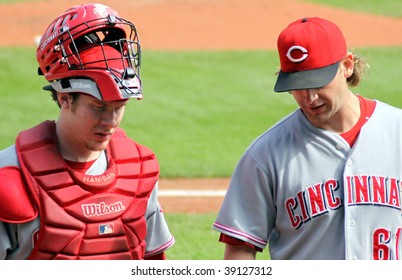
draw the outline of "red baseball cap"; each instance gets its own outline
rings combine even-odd
[[[277,44],[281,67],[274,89],[277,92],[283,92],[292,90],[318,88],[325,86],[333,80],[338,70],[339,63],[347,52],[346,42],[341,30],[337,25],[330,21],[317,17],[310,17],[297,20],[290,24],[280,34],[278,38]]]

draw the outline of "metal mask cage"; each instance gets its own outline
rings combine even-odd
[[[85,47],[77,48],[74,41],[72,41],[73,51],[69,54],[61,44],[62,59],[62,63],[66,63],[68,66],[68,70],[108,70],[113,74],[117,75],[120,74],[120,79],[134,78],[128,75],[128,68],[131,68],[138,77],[140,76],[140,69],[141,53],[139,43],[125,39],[117,39],[119,40],[105,42],[101,41],[96,43],[86,45]],[[96,47],[96,46],[100,46],[102,50],[102,58],[90,61],[84,61],[81,57],[81,53],[86,50]],[[119,57],[110,57],[105,50],[105,46],[109,46],[121,53]],[[120,69],[116,69],[110,66],[115,61],[120,61],[124,68]],[[101,67],[97,66],[102,62],[104,62],[105,67]],[[120,70],[125,70],[122,74]],[[95,33],[91,33],[92,36]]]
[[[106,70],[110,72],[118,84],[126,90],[131,91],[125,84],[129,84],[125,80],[136,78],[140,81],[141,51],[138,36],[134,25],[130,22],[121,18],[109,15],[108,17],[85,22],[71,29],[64,27],[56,45],[56,49],[61,52],[61,58],[59,62],[67,64],[69,70]],[[99,59],[91,61],[83,61],[81,57],[82,52],[98,46],[100,46],[103,54]],[[121,55],[118,57],[109,57],[105,49],[106,46],[112,47]],[[118,61],[123,67],[115,68],[111,65]],[[127,27],[130,31],[128,37],[123,27]],[[91,32],[87,31],[90,26]],[[86,28],[82,28],[84,24]]]
[[[91,69],[90,65],[85,65],[89,63],[82,63],[80,56],[80,52],[95,46],[103,46],[108,45],[120,52],[122,61],[126,65],[134,69],[139,72],[141,60],[141,50],[137,33],[134,25],[127,20],[109,15],[108,17],[85,22],[71,29],[64,27],[58,41],[58,45],[62,54],[62,59],[61,63],[67,63],[69,67],[75,70],[78,69]],[[124,27],[128,27],[130,31],[129,35],[126,37]],[[83,30],[83,25],[89,27]],[[76,33],[75,30],[81,30]],[[89,28],[91,31],[87,32]],[[77,59],[79,64],[77,66]]]

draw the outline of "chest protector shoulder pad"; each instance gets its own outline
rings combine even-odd
[[[108,169],[102,174],[94,176],[74,171],[67,165],[59,153],[58,148],[54,122],[47,121],[20,133],[16,141],[17,152],[24,178],[27,183],[39,209],[40,221],[40,230],[33,250],[29,258],[34,259],[143,259],[145,252],[146,223],[145,216],[149,197],[159,176],[159,166],[154,154],[151,150],[127,138],[123,130],[117,129],[107,149],[108,161]]]
[[[10,223],[21,223],[28,222],[36,218],[38,214],[38,211],[27,189],[19,168],[15,166],[7,166],[0,169],[0,195],[2,202],[0,205],[0,221]]]

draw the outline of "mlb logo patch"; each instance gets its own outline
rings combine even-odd
[[[101,235],[106,234],[110,234],[114,232],[114,224],[112,223],[108,224],[103,224],[99,225],[99,234]]]

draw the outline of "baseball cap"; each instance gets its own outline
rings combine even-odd
[[[99,78],[107,90],[107,92],[101,92],[96,81],[86,76],[74,76],[72,70],[72,76],[70,77],[52,81],[49,85],[42,88],[45,90],[50,90],[52,89],[59,92],[78,92],[88,94],[100,100],[104,100],[105,98],[108,100],[116,100],[132,98],[143,98],[140,90],[141,86],[141,82],[138,76],[136,75],[129,79],[123,77],[126,73],[128,66],[126,59],[122,57],[121,53],[112,47],[107,45],[97,46],[83,50],[79,53],[80,59],[80,65],[72,66],[93,71],[99,71],[109,73],[110,79]]]
[[[278,36],[277,45],[281,67],[274,87],[274,91],[279,92],[301,89],[306,89],[323,87],[332,81],[337,73],[338,67],[340,62],[347,52],[346,42],[341,30],[337,25],[330,21],[319,17],[309,17],[297,20],[288,25]]]

